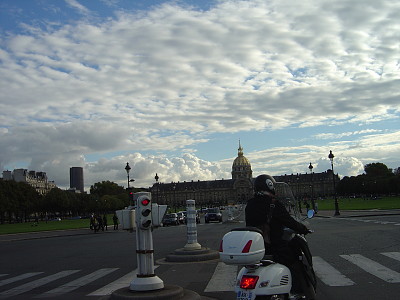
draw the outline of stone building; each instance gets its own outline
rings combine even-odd
[[[155,183],[151,189],[153,200],[159,203],[165,203],[172,207],[184,207],[187,199],[195,199],[197,206],[217,206],[231,204],[241,202],[246,202],[253,194],[253,182],[251,165],[249,161],[243,154],[243,149],[239,142],[238,154],[232,165],[232,179],[224,179],[218,180],[181,182],[161,183]]]
[[[40,195],[44,195],[48,193],[51,189],[56,187],[54,181],[49,181],[45,172],[28,171],[27,169],[15,169],[12,171],[3,171],[3,180],[13,180],[17,182],[24,182],[32,186]]]
[[[156,183],[151,187],[152,197],[153,201],[163,204],[167,204],[171,207],[176,209],[184,207],[187,199],[192,199],[196,200],[196,206],[206,207],[240,203],[245,203],[254,195],[253,186],[254,179],[250,161],[244,156],[242,147],[239,141],[238,155],[233,162],[231,171],[232,179],[227,179],[203,181],[198,181],[162,183]],[[308,199],[312,196],[315,198],[329,195],[333,195],[333,181],[332,170],[320,173],[281,175],[283,176],[273,176],[277,182],[286,182],[291,186],[294,196],[298,199]],[[336,184],[340,181],[339,176],[335,175]]]

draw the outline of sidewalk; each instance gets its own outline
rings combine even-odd
[[[336,216],[335,215],[335,211],[333,210],[322,210],[315,214],[315,217],[330,218],[345,218],[362,217],[375,216],[396,215],[400,215],[400,209],[385,210],[373,209],[371,210],[340,210],[340,215]],[[304,211],[303,209],[303,213],[304,215]]]

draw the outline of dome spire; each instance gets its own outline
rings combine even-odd
[[[238,156],[243,156],[243,149],[240,142],[240,138],[239,140],[239,145],[238,152]]]

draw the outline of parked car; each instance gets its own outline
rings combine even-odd
[[[200,221],[200,216],[199,211],[196,210],[196,224],[202,223]],[[187,212],[185,212],[187,211],[183,212],[185,216],[185,224],[187,224]]]
[[[186,219],[185,215],[183,211],[177,213],[179,223],[182,224],[186,223],[185,222],[185,218]]]
[[[180,223],[178,219],[178,215],[176,213],[172,213],[170,214],[166,214],[163,219],[162,224],[163,222],[163,226],[175,225],[179,225]]]
[[[205,223],[209,223],[211,221],[215,221],[222,222],[222,215],[219,209],[220,208],[209,208],[206,213],[205,216]]]

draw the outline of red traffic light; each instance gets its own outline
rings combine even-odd
[[[143,206],[147,206],[150,202],[150,200],[146,198],[142,200],[141,199],[141,203]]]

